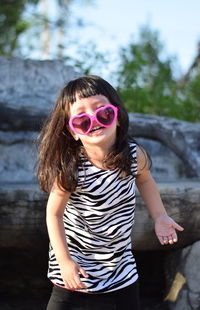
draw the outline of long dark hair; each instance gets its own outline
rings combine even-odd
[[[68,129],[69,113],[69,104],[75,102],[77,94],[81,99],[100,94],[105,96],[111,104],[118,107],[118,118],[119,126],[117,126],[117,138],[112,150],[106,157],[104,160],[104,166],[108,169],[115,167],[119,167],[121,171],[121,177],[125,177],[131,173],[131,159],[128,139],[128,129],[129,123],[128,114],[119,96],[114,88],[106,81],[98,76],[91,75],[89,76],[84,76],[71,81],[63,87],[59,95],[54,108],[44,125],[38,139],[39,148],[38,157],[38,177],[40,185],[43,191],[49,192],[55,180],[57,180],[58,185],[65,190],[71,192],[75,191],[77,184],[77,170],[80,158],[80,153],[82,146],[80,140],[76,141]]]

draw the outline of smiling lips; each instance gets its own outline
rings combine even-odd
[[[104,127],[97,126],[93,128],[89,133],[92,133],[97,131],[103,128]]]

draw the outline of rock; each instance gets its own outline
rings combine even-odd
[[[70,80],[81,75],[76,73],[72,67],[64,65],[62,61],[54,60],[55,61],[47,60],[45,61],[25,60],[17,58],[0,56],[0,105],[1,109],[0,118],[0,130],[39,130],[42,121],[51,109],[57,95],[62,86]]]
[[[200,266],[200,241],[198,241],[193,244],[183,249],[176,251],[166,255],[165,268],[166,276],[168,287],[168,292],[165,300],[168,301],[170,310],[200,310],[200,272],[199,274]],[[175,281],[177,283],[175,286]],[[174,293],[175,289],[177,291]]]
[[[29,248],[31,243],[32,246],[37,248],[42,247],[43,242],[48,239],[47,234],[45,219],[45,210],[47,198],[47,195],[44,194],[39,190],[38,185],[30,183],[12,183],[14,184],[9,183],[7,184],[5,183],[0,185],[0,206],[1,204],[0,213],[0,225],[1,229],[0,238],[0,247],[7,248],[5,247],[18,248]]]
[[[79,76],[71,67],[65,65],[60,61],[36,61],[5,57],[0,57],[0,206],[0,231],[1,267],[2,273],[0,284],[4,289],[3,294],[17,294],[27,295],[32,291],[35,300],[49,293],[49,283],[46,279],[48,243],[48,238],[45,220],[45,211],[47,195],[41,193],[38,186],[34,168],[36,161],[36,139],[43,120],[51,109],[60,88],[68,81]],[[170,288],[174,278],[178,284],[177,301],[169,303],[172,310],[199,309],[199,263],[199,246],[197,241],[200,237],[200,214],[199,210],[200,192],[199,178],[200,174],[200,124],[194,124],[163,117],[130,113],[130,132],[144,147],[151,155],[153,163],[152,172],[158,183],[162,198],[169,214],[186,229],[179,236],[179,241],[176,245],[161,246],[155,236],[153,224],[138,193],[137,198],[135,221],[132,237],[134,248],[139,253],[146,253],[147,260],[144,265],[149,264],[148,253],[151,252],[153,262],[159,262],[153,258],[154,252],[162,253],[162,261],[164,254],[168,257],[166,261],[167,279]],[[197,246],[188,247],[193,243]],[[175,278],[177,271],[179,272],[177,278]],[[164,309],[164,302],[160,309]],[[189,304],[194,308],[187,308]],[[182,269],[177,269],[180,264]],[[197,279],[192,281],[192,277]]]
[[[135,137],[142,137],[150,139],[159,141],[165,145],[170,149],[182,160],[184,165],[187,172],[188,177],[200,177],[200,123],[195,124],[184,121],[179,120],[165,117],[135,113],[129,113],[130,123],[130,134]]]
[[[188,176],[187,172],[184,166],[182,161],[176,154],[163,144],[158,141],[148,139],[144,138],[136,138],[136,141],[147,151],[150,156],[152,160],[151,172],[156,181],[156,182],[160,183],[173,182],[173,184],[175,180],[179,180],[186,179]]]
[[[179,182],[158,184],[159,190],[164,204],[169,215],[170,216],[181,225],[184,227],[184,231],[178,234],[179,238],[179,242],[175,245],[171,246],[172,245],[164,246],[160,245],[155,235],[153,222],[150,217],[144,205],[144,203],[139,195],[136,198],[136,206],[135,223],[132,234],[134,247],[137,251],[152,250],[170,250],[176,248],[184,247],[200,239],[200,182],[185,181]]]
[[[24,182],[33,183],[37,183],[36,174],[36,162],[37,158],[36,145],[35,141],[38,135],[38,132],[21,132],[23,131],[14,132],[0,131],[0,183],[19,183]]]
[[[37,183],[36,174],[36,169],[35,169],[37,157],[36,140],[39,132],[33,131],[0,131],[0,182],[12,182],[30,182]],[[174,182],[175,179],[186,178],[187,174],[183,168],[182,161],[165,146],[158,142],[145,139],[137,139],[149,153],[153,159],[152,173],[157,182]]]
[[[52,107],[59,90],[62,86],[70,80],[81,75],[75,72],[72,67],[64,65],[62,61],[44,61],[24,60],[16,58],[0,56],[0,127],[0,131],[18,131],[22,132],[27,131],[39,131],[42,122]],[[167,146],[184,164],[183,174],[187,177],[200,177],[200,158],[199,154],[200,146],[200,124],[193,124],[186,122],[165,117],[160,117],[151,115],[137,114],[130,113],[130,134],[135,137],[144,137],[152,140],[156,140]],[[161,161],[159,164],[161,171],[163,166]],[[7,154],[5,150],[4,157]]]
[[[199,184],[195,182],[190,183],[168,184],[159,184],[160,192],[168,213],[179,223],[185,228],[184,232],[180,232],[179,241],[176,245],[170,246],[161,246],[156,237],[154,231],[153,223],[140,197],[137,193],[137,198],[135,219],[135,223],[132,236],[133,240],[134,249],[138,251],[151,250],[169,250],[186,246],[200,239],[200,211],[199,213],[200,189]],[[27,247],[35,240],[42,240],[47,239],[45,219],[45,211],[47,195],[41,193],[37,184],[32,183],[25,183],[12,184],[10,183],[0,184],[0,202],[1,206],[0,211],[0,247]]]

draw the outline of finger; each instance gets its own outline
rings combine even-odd
[[[174,235],[172,235],[168,237],[169,243],[169,244],[173,244],[175,242],[173,236]]]
[[[69,289],[68,283],[65,281],[64,280],[65,288]]]
[[[70,289],[71,289],[71,287],[69,281],[63,280],[65,285],[65,288]]]
[[[173,234],[172,235],[173,241],[175,244],[178,240],[177,235],[175,230]]]
[[[168,239],[166,237],[162,236],[158,237],[161,244],[164,245],[168,243]]]
[[[77,276],[79,275],[75,276],[74,280],[76,284],[76,287],[79,288],[86,288],[86,285],[81,281],[79,276]]]
[[[72,282],[68,280],[69,281],[65,282],[66,284],[66,288],[70,290],[73,290],[73,286]]]
[[[164,236],[163,239],[164,244],[168,244],[169,240],[168,241],[168,237]]]
[[[72,290],[76,290],[77,289],[82,288],[82,287],[78,285],[74,279],[72,279],[67,282],[68,286],[68,289]]]
[[[179,231],[183,231],[184,229],[184,228],[175,222],[174,223],[173,227]]]
[[[164,244],[163,237],[157,236],[159,240],[159,241],[163,246]]]
[[[81,266],[79,269],[79,272],[86,278],[90,277],[89,276],[86,272]]]

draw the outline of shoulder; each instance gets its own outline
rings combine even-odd
[[[138,174],[139,174],[145,171],[150,169],[151,165],[151,160],[147,153],[144,149],[144,148],[138,145],[136,147],[137,166],[138,168]]]

